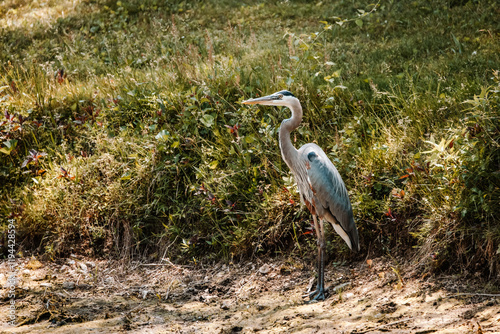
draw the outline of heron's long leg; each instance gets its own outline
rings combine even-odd
[[[323,221],[321,218],[318,223],[316,215],[313,215],[313,219],[316,231],[317,236],[318,254],[318,273],[317,286],[316,290],[306,295],[312,298],[311,301],[318,300],[325,300],[324,287],[324,267],[325,247],[324,226]]]

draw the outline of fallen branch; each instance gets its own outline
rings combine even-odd
[[[451,295],[444,297],[447,298],[452,298],[462,296],[476,296],[493,297],[500,297],[500,294],[494,294],[476,293],[459,293]]]

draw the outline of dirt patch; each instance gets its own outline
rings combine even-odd
[[[19,287],[16,291],[16,312],[18,326],[10,328],[5,317],[1,318],[0,329],[3,333],[76,333],[93,331],[99,333],[133,332],[150,333],[377,333],[385,332],[402,333],[500,333],[500,297],[493,294],[481,295],[477,285],[448,276],[421,279],[403,278],[393,270],[388,259],[375,259],[368,265],[360,263],[350,267],[329,265],[327,269],[326,278],[330,296],[325,302],[305,304],[301,296],[313,284],[314,266],[298,261],[251,262],[235,265],[220,264],[209,267],[177,266],[171,263],[130,265],[126,267],[113,263],[73,257],[60,264],[23,260],[19,276]],[[5,290],[6,275],[0,277],[3,290],[1,314],[7,314],[9,302]],[[7,265],[3,262],[0,272],[7,273]]]

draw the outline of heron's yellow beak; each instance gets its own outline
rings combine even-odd
[[[255,101],[254,99],[251,99],[243,101],[240,103],[250,105],[254,104],[258,104],[258,101]]]

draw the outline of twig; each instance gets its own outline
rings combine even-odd
[[[375,327],[363,331],[357,332],[354,333],[357,334],[362,334],[377,330],[382,328],[394,325],[400,323],[405,322],[409,320],[411,320],[411,318],[405,318],[400,320],[386,324],[385,324]]]
[[[253,282],[256,274],[255,273],[251,275],[246,282],[244,282],[240,288],[236,291],[235,292],[236,295],[240,294],[243,289],[250,283]],[[242,281],[244,280],[243,278]]]
[[[173,278],[170,282],[169,286],[168,287],[167,292],[165,297],[165,301],[167,301],[170,293],[170,290],[173,284],[174,280]]]
[[[336,286],[332,288],[332,286],[331,286],[328,287],[324,290],[329,291],[331,288],[335,293],[340,291],[345,287],[350,286],[352,284],[349,280],[349,282],[343,283]]]
[[[128,317],[133,312],[140,308],[143,304],[142,300],[140,303],[140,304],[133,308],[127,312],[125,313],[125,317]]]
[[[162,257],[162,258],[166,258],[167,253],[170,247],[177,241],[178,235],[176,235],[176,236],[172,242],[165,248],[165,251]]]
[[[306,292],[306,296],[310,291],[311,293],[312,289],[315,279],[315,277],[311,277],[309,281],[308,286]]]
[[[162,261],[166,261],[167,263],[168,264],[176,269],[180,271],[183,271],[184,269],[180,267],[177,266],[170,261],[169,258],[162,258]]]
[[[500,297],[500,294],[494,294],[476,293],[459,293],[451,295],[444,297],[447,298],[452,298],[462,296],[476,296],[493,297]]]
[[[77,297],[73,297],[69,292],[63,289],[62,291],[68,296],[63,295],[65,294],[54,292],[54,294],[55,294],[62,298],[66,298],[66,297],[70,299],[78,299]]]

